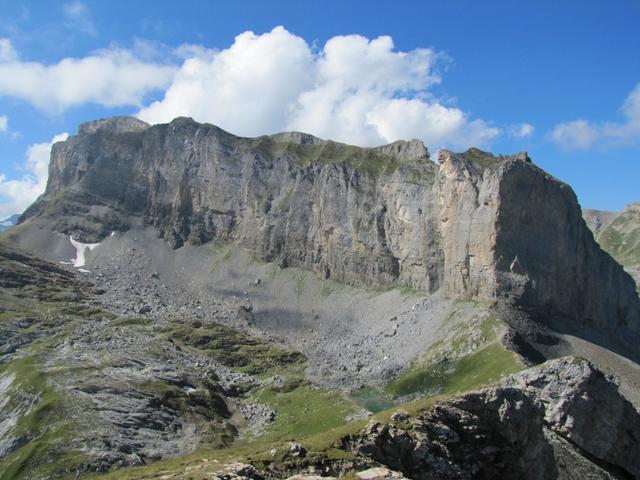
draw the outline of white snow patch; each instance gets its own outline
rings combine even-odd
[[[77,268],[85,265],[86,260],[85,256],[87,252],[87,248],[90,252],[95,248],[100,245],[100,243],[86,244],[75,240],[70,236],[70,240],[71,244],[75,247],[76,251],[76,256],[73,260],[73,266]]]
[[[114,231],[112,231],[110,235],[112,237],[116,235],[116,232]]]
[[[82,268],[78,268],[78,271],[82,273],[89,274],[90,272],[91,271]]]

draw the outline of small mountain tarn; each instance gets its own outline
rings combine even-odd
[[[640,378],[636,345],[640,334],[640,302],[634,282],[617,261],[633,274],[637,216],[631,206],[621,215],[586,214],[586,225],[572,190],[534,165],[525,153],[498,157],[474,148],[462,153],[443,151],[435,164],[421,141],[399,142],[376,148],[360,148],[293,132],[255,138],[239,138],[214,126],[183,118],[154,127],[132,118],[118,117],[82,124],[78,134],[53,146],[48,190],[0,240],[0,477],[13,479],[78,478],[287,478],[293,475],[356,478],[638,478]]]

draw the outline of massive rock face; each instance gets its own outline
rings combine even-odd
[[[406,285],[429,292],[439,291],[454,298],[506,299],[542,316],[566,316],[584,325],[640,333],[640,302],[632,279],[596,243],[581,217],[581,210],[571,189],[532,164],[526,154],[498,157],[473,149],[461,154],[443,151],[437,164],[429,160],[428,150],[419,141],[399,142],[376,148],[357,148],[294,132],[248,139],[235,136],[216,127],[180,117],[169,124],[150,126],[132,118],[116,118],[82,124],[79,134],[53,146],[48,187],[45,194],[22,218],[94,242],[116,230],[126,230],[141,218],[177,249],[186,242],[236,241],[252,249],[260,258],[309,269],[341,282],[377,285]]]

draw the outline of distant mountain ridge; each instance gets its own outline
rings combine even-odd
[[[584,210],[583,215],[587,224],[592,230],[596,239],[603,249],[609,253],[621,264],[625,267],[634,278],[640,290],[640,202],[636,202],[626,206],[622,212],[613,212],[593,210]]]
[[[20,216],[19,214],[15,214],[1,221],[0,222],[0,232],[8,229],[14,226],[18,223]]]

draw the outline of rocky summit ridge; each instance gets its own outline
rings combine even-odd
[[[504,299],[541,318],[569,319],[577,325],[640,335],[640,302],[632,278],[597,245],[581,217],[581,211],[572,189],[534,165],[525,153],[498,157],[474,148],[460,154],[441,150],[437,163],[430,160],[427,148],[420,141],[401,141],[377,148],[359,148],[295,132],[252,138],[237,137],[214,126],[179,117],[168,124],[150,126],[134,118],[119,117],[82,124],[78,134],[53,146],[47,192],[23,214],[22,223],[37,223],[87,242],[96,242],[116,231],[126,231],[139,220],[152,227],[175,248],[214,241],[233,241],[250,248],[261,260],[308,269],[325,278],[348,284],[379,286],[406,286],[430,293],[438,291],[452,298]]]

